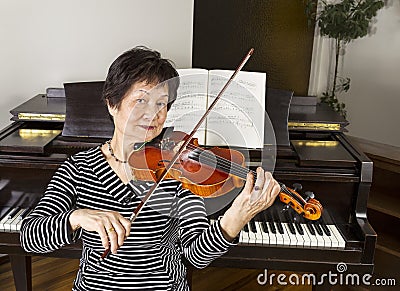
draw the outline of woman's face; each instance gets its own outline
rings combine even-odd
[[[167,114],[168,92],[168,85],[164,83],[158,85],[145,82],[140,82],[132,85],[132,86],[125,95],[119,108],[109,106],[110,113],[113,117],[116,133],[122,136],[127,143],[132,143],[148,141],[159,135],[163,129],[163,125],[166,119]]]

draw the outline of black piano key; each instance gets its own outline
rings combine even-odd
[[[309,223],[306,223],[306,225],[312,235],[316,235],[315,228],[314,230],[313,223],[312,225],[309,221]]]
[[[30,208],[26,208],[18,217],[19,220],[21,220],[25,218],[29,213],[31,210]]]
[[[1,220],[6,217],[11,210],[11,207],[0,207],[0,220]]]
[[[284,216],[286,215],[286,211],[283,216],[282,214],[278,213],[276,209],[273,209],[276,211],[273,211],[273,218],[279,233],[282,234],[284,234],[284,230],[282,225],[281,223],[286,221],[286,218]]]
[[[288,222],[287,224],[290,232],[295,235],[296,233],[295,228],[292,222]]]
[[[275,225],[273,221],[272,215],[271,214],[271,210],[269,209],[266,211],[264,211],[264,218],[266,222],[267,224],[268,222],[269,228],[273,234],[276,234],[276,230]]]
[[[268,226],[267,227],[267,222],[265,221],[261,221],[261,228],[264,233],[269,233]]]
[[[295,235],[296,235],[296,230],[295,226],[296,222],[295,223],[296,219],[294,215],[293,216],[294,211],[289,211],[285,216],[287,220],[287,224],[290,232]]]
[[[282,224],[278,222],[276,224],[276,229],[277,227],[278,231],[280,234],[284,234],[284,230]]]
[[[268,224],[270,227],[272,233],[276,234],[276,230],[275,223],[271,221],[269,221]]]
[[[7,216],[9,220],[10,219],[13,218],[15,215],[19,210],[19,209],[20,208],[16,207],[14,208],[9,212]]]
[[[249,232],[249,229],[247,224],[245,224],[244,228],[243,226],[243,231],[248,232]]]
[[[294,223],[294,224],[296,228],[296,229],[300,235],[304,235],[304,231],[301,224],[299,223]]]
[[[319,223],[315,223],[313,224],[318,234],[322,236],[323,234],[322,228],[321,227]]]
[[[326,211],[324,211],[324,214],[326,215],[322,215],[322,216],[319,220],[323,231],[327,236],[331,236],[331,233],[328,227],[327,228],[327,224],[331,224],[333,223],[328,223],[328,219],[329,217]],[[330,219],[329,221],[331,221]]]
[[[321,223],[320,225],[322,229],[325,234],[325,235],[330,236],[331,236],[331,232],[330,231],[326,225],[325,223]]]
[[[250,231],[254,232],[252,233],[257,233],[257,231],[255,223],[253,219],[252,220],[251,219],[249,223],[250,229]]]

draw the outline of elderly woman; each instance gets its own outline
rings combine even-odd
[[[43,197],[29,217],[24,220],[21,233],[22,246],[26,251],[39,253],[50,252],[79,239],[83,241],[83,250],[78,273],[72,290],[189,290],[183,258],[198,268],[206,267],[212,260],[220,256],[237,243],[237,236],[246,223],[259,212],[269,207],[279,192],[279,186],[267,171],[257,169],[257,187],[253,188],[253,177],[249,174],[244,188],[218,222],[210,225],[207,218],[203,199],[182,188],[179,182],[172,180],[163,180],[135,221],[131,224],[129,217],[140,202],[143,195],[151,186],[152,182],[136,181],[128,169],[127,158],[134,145],[152,140],[161,133],[170,104],[176,96],[177,82],[168,82],[179,75],[168,60],[162,58],[158,52],[142,47],[136,47],[122,54],[111,65],[104,86],[103,97],[115,126],[112,138],[102,145],[73,155],[61,165],[52,178]],[[257,203],[251,203],[250,198],[254,191],[260,192]],[[110,248],[111,253],[103,260],[99,259],[104,250]]]

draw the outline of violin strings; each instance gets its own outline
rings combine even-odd
[[[202,154],[202,161],[207,161],[209,166],[213,166],[215,160],[221,164],[220,169],[227,173],[230,173],[243,179],[245,179],[248,172],[252,173],[254,181],[256,179],[257,175],[256,171],[246,168],[236,163],[222,157],[216,155],[207,150],[205,150],[199,147],[189,144],[187,147],[192,150],[196,157],[200,157]],[[280,186],[282,192],[294,198],[295,198],[292,192],[287,189],[283,183],[277,182]]]
[[[227,173],[231,173],[241,178],[245,179],[248,172],[252,173],[255,178],[257,174],[255,171],[249,169],[229,160],[214,154],[211,152],[192,145],[188,145],[188,148],[193,150],[194,157],[201,157],[203,162],[208,162],[207,165],[212,166],[216,163],[214,162],[217,161],[217,167]]]

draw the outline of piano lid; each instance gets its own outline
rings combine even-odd
[[[288,126],[289,130],[295,131],[299,130],[304,131],[322,131],[339,132],[343,132],[345,128],[349,123],[346,119],[337,112],[334,111],[328,104],[324,103],[318,103],[313,110],[304,110],[308,107],[304,106],[302,110],[290,110]],[[308,106],[310,109],[314,106]]]
[[[65,97],[49,97],[45,94],[39,94],[20,105],[9,111],[13,115],[11,120],[18,121],[36,121],[59,122],[64,122],[65,118],[65,109],[66,111]]]
[[[66,98],[66,116],[62,136],[67,137],[78,137],[101,138],[108,138],[112,137],[114,126],[106,106],[101,99],[104,81],[98,81],[94,82],[64,83]]]

